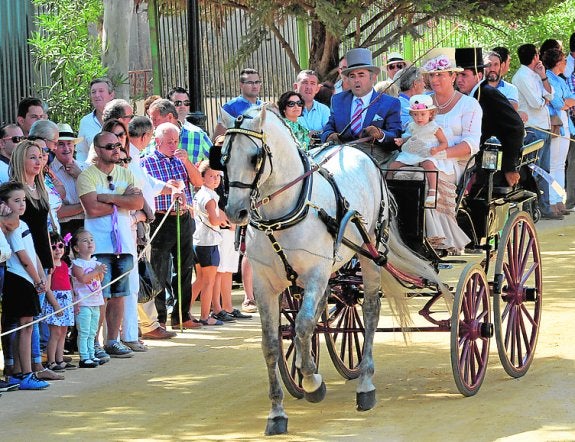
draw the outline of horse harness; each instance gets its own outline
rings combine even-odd
[[[335,261],[339,247],[342,243],[356,252],[373,260],[377,265],[384,266],[387,260],[387,248],[382,252],[378,251],[379,244],[386,244],[389,232],[387,220],[384,216],[385,202],[381,202],[376,229],[376,245],[371,244],[362,216],[355,210],[349,210],[349,203],[342,194],[332,174],[326,169],[322,165],[341,150],[344,145],[339,146],[336,150],[326,157],[319,163],[312,165],[309,157],[302,149],[298,148],[298,152],[304,168],[304,174],[271,194],[260,199],[259,183],[267,160],[273,172],[272,152],[266,142],[263,131],[258,132],[240,127],[246,115],[240,115],[235,121],[235,127],[227,129],[226,134],[230,136],[229,147],[221,159],[223,166],[229,161],[234,137],[238,135],[245,135],[256,145],[257,151],[254,163],[256,174],[251,184],[235,181],[228,182],[229,187],[248,188],[252,190],[251,195],[250,225],[258,230],[263,231],[271,242],[272,247],[283,263],[287,278],[293,288],[297,287],[298,274],[289,263],[284,251],[272,232],[289,228],[304,220],[308,214],[310,207],[316,208],[319,217],[324,223],[328,231],[335,239],[334,257]],[[274,198],[300,181],[304,182],[296,205],[289,213],[281,217],[273,219],[263,219],[259,211],[260,207],[267,204]],[[317,171],[331,186],[334,193],[336,205],[336,214],[335,218],[329,215],[324,209],[317,206],[310,201],[313,188],[313,175]],[[350,221],[358,228],[367,250],[344,237],[345,228]],[[224,174],[227,175],[227,168],[224,166]],[[384,189],[380,183],[382,196]],[[261,146],[254,140],[260,140]]]

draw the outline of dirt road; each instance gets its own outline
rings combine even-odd
[[[464,398],[457,391],[451,373],[448,333],[416,333],[407,347],[400,336],[377,334],[375,383],[379,402],[372,411],[361,413],[355,411],[355,381],[343,381],[331,364],[324,345],[321,349],[320,370],[327,384],[327,397],[322,403],[312,404],[286,396],[285,405],[289,418],[289,435],[272,438],[278,441],[327,441],[350,440],[373,441],[518,440],[575,440],[575,294],[575,214],[562,221],[541,221],[538,226],[544,261],[544,304],[542,326],[534,362],[529,372],[522,379],[510,379],[501,368],[493,339],[488,372],[480,392],[474,397]],[[0,400],[0,440],[137,440],[142,441],[165,440],[261,440],[269,407],[266,374],[260,347],[259,321],[257,315],[252,321],[185,332],[170,342],[148,342],[150,350],[127,360],[115,360],[97,369],[81,369],[66,373],[66,381],[55,382],[45,391],[4,393]],[[234,301],[241,302],[239,293]]]

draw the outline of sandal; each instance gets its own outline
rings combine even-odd
[[[436,193],[434,189],[429,190],[429,191],[424,203],[424,206],[428,208],[432,208],[436,206]]]
[[[207,317],[209,318],[205,320],[199,319],[199,321],[202,325],[209,326],[219,326],[224,325],[223,321],[219,320],[216,319],[212,317]],[[210,319],[211,319],[215,321],[214,323],[210,323]]]
[[[48,363],[45,367],[49,370],[51,370],[55,372],[60,372],[65,371],[65,367],[63,367],[59,364],[55,362],[50,362],[52,363]]]

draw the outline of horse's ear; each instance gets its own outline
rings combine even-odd
[[[261,109],[259,113],[254,119],[253,126],[252,125],[253,130],[260,130],[264,123],[266,118],[266,113],[267,113],[266,109],[267,105],[266,103],[262,104]]]
[[[233,117],[227,112],[222,108],[221,109],[221,122],[226,128],[230,128],[234,127],[234,117]]]

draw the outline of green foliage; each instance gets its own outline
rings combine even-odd
[[[525,43],[532,43],[538,46],[550,37],[562,41],[565,53],[569,51],[569,37],[575,30],[575,0],[568,0],[552,7],[545,14],[531,15],[521,19],[513,13],[513,20],[499,20],[486,19],[480,22],[469,24],[470,45],[491,48],[497,46],[505,46],[511,50],[512,58],[511,72],[509,78],[519,66],[519,62],[515,53],[516,48]]]
[[[36,5],[42,7],[44,12],[35,17],[37,30],[29,40],[33,55],[38,65],[44,63],[50,67],[51,86],[43,88],[42,94],[50,108],[50,119],[59,122],[67,122],[77,129],[81,117],[91,109],[88,91],[90,81],[94,78],[104,76],[106,71],[101,62],[101,48],[99,40],[89,33],[89,27],[100,22],[103,12],[103,2],[99,0],[33,0]]]

